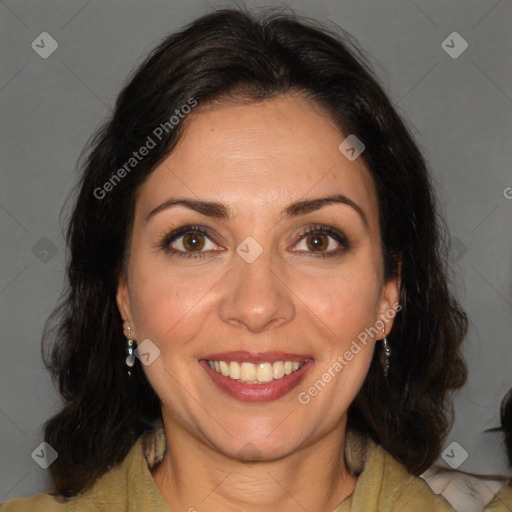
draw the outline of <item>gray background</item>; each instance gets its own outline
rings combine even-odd
[[[27,1],[0,1],[1,39],[0,84],[1,151],[0,226],[0,338],[1,342],[0,375],[0,502],[49,490],[48,471],[39,467],[30,456],[42,440],[41,424],[58,409],[59,399],[42,364],[39,346],[43,324],[56,302],[64,279],[65,249],[58,214],[76,178],[74,169],[80,152],[89,135],[107,115],[126,76],[151,48],[170,32],[215,7],[234,4],[202,1],[101,1],[97,0]],[[454,458],[468,458],[458,467],[462,470],[489,473],[506,471],[500,435],[482,431],[499,425],[499,403],[512,384],[510,330],[512,323],[512,198],[511,145],[512,139],[511,22],[512,4],[510,0],[475,1],[405,0],[386,2],[374,0],[325,0],[321,2],[291,1],[287,3],[300,14],[334,22],[350,32],[370,55],[377,72],[401,114],[406,118],[434,173],[442,207],[452,234],[452,256],[457,292],[469,316],[470,328],[465,347],[469,368],[469,381],[456,400],[456,420],[445,447],[456,441]],[[58,42],[58,49],[46,59],[41,58],[30,45],[45,30]],[[455,30],[468,42],[468,49],[454,60],[440,45]],[[248,1],[247,6],[280,4]]]

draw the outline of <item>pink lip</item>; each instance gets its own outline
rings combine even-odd
[[[217,386],[221,390],[236,399],[244,402],[257,403],[271,402],[280,398],[292,391],[303,379],[308,371],[314,364],[313,359],[308,359],[306,363],[298,370],[280,379],[274,380],[269,383],[261,384],[244,384],[218,373],[209,366],[206,359],[201,359],[199,363]],[[238,359],[225,358],[226,354],[215,354],[215,356],[208,356],[208,360],[220,360],[237,361]],[[287,359],[289,355],[285,358],[278,357],[272,361],[287,360],[292,360],[303,361],[307,358],[293,359]],[[269,363],[273,359],[268,359],[269,352],[264,354],[266,358],[262,358],[260,353],[256,357]],[[250,362],[246,357],[241,360]],[[218,355],[223,357],[217,359]],[[233,353],[229,353],[231,358]]]
[[[262,352],[233,351],[229,352],[217,353],[202,357],[201,359],[216,361],[225,361],[248,362],[255,364],[262,362],[291,361],[302,362],[308,359],[312,359],[312,355],[302,355],[283,352],[272,351]]]

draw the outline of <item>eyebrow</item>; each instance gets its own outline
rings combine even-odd
[[[282,213],[282,218],[290,218],[295,217],[316,211],[327,205],[334,204],[341,204],[348,205],[358,213],[366,227],[368,227],[368,221],[364,211],[360,206],[351,199],[344,195],[339,194],[325,197],[316,198],[294,202],[286,207]],[[172,207],[180,205],[195,211],[209,217],[226,220],[234,217],[227,206],[221,203],[213,201],[207,201],[183,198],[181,199],[170,198],[150,211],[145,220],[146,223],[157,214]]]

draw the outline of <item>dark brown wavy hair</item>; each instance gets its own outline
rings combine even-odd
[[[109,468],[121,462],[140,435],[161,419],[160,402],[137,360],[131,378],[126,375],[125,340],[116,300],[117,281],[125,268],[138,188],[175,146],[187,122],[186,118],[164,135],[155,148],[120,180],[112,181],[114,175],[146,141],[153,131],[193,99],[199,107],[215,100],[258,101],[294,92],[327,109],[342,134],[355,134],[367,146],[361,157],[373,178],[378,197],[379,217],[386,279],[401,274],[400,310],[388,339],[392,352],[389,381],[386,386],[378,344],[366,379],[348,413],[348,428],[357,429],[383,446],[413,474],[419,475],[437,459],[453,420],[452,392],[460,388],[466,380],[466,367],[461,354],[461,344],[467,329],[467,317],[450,291],[446,227],[439,216],[432,182],[425,162],[411,134],[379,84],[366,56],[343,30],[324,26],[286,11],[268,10],[256,13],[241,9],[224,9],[202,16],[180,31],[164,38],[131,76],[118,96],[113,113],[91,138],[77,166],[81,169],[66,235],[69,252],[66,292],[44,328],[41,352],[63,399],[63,409],[45,423],[45,439],[60,455],[50,468],[57,491],[68,498],[90,487]],[[109,181],[114,184],[107,193],[97,192]]]
[[[508,390],[508,391],[501,403],[500,412],[501,425],[501,429],[503,436],[507,457],[509,467],[512,468],[512,388]]]

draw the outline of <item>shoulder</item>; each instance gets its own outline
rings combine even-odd
[[[71,498],[67,499],[51,494],[38,494],[34,496],[26,498],[16,498],[0,505],[0,512],[95,512],[111,510],[124,510],[124,496],[110,494],[107,500],[104,492],[95,485],[89,491]],[[111,480],[110,476],[103,482]]]
[[[123,461],[110,469],[87,490],[72,498],[67,499],[51,494],[40,494],[27,498],[17,498],[0,505],[0,512],[92,512],[122,510],[126,510],[130,497],[131,482],[138,479],[141,463],[143,459],[142,444],[142,438],[140,438],[132,447]]]
[[[68,502],[59,500],[59,498],[50,494],[38,494],[29,498],[19,498],[11,500],[8,502],[0,505],[0,512],[30,512],[34,511],[57,512],[66,512],[70,510]]]
[[[420,512],[453,512],[453,509],[443,496],[435,494],[424,480],[409,473],[406,468],[379,445],[367,438],[364,453],[364,467],[361,472],[352,499],[356,510],[378,510],[382,512],[405,512],[409,511]]]
[[[407,469],[380,446],[375,445],[375,456],[383,461],[383,483],[382,487],[383,495],[387,497],[392,505],[390,510],[394,511],[405,510],[413,510],[416,512],[428,512],[432,511],[441,512],[453,512],[453,508],[443,496],[436,494],[424,480],[409,473]]]

